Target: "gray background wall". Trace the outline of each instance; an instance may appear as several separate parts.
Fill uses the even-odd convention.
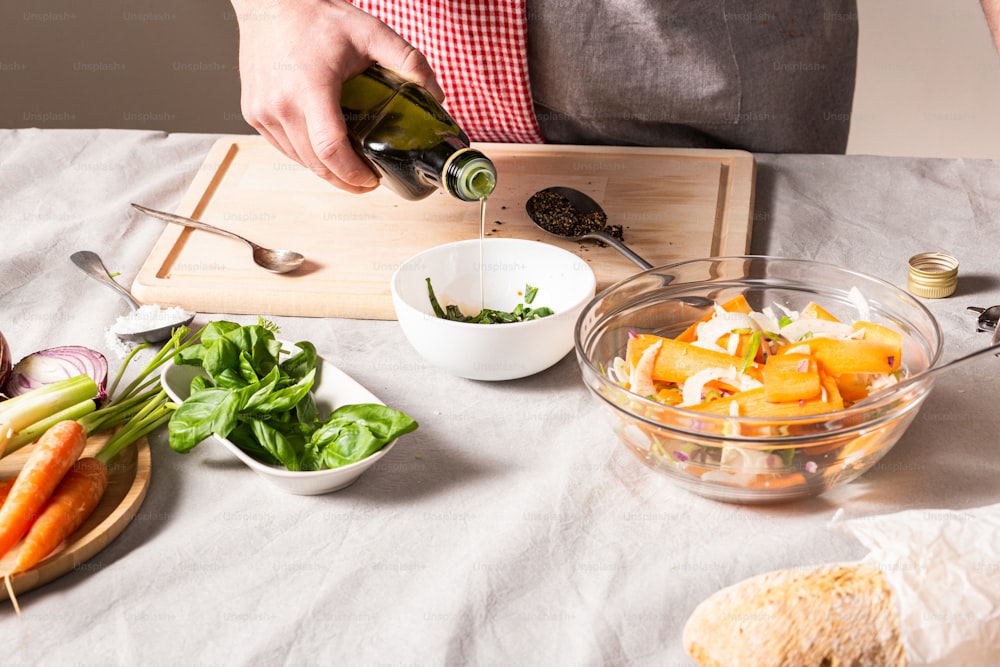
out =
[[[848,152],[899,155],[1000,158],[1000,61],[991,38],[978,0],[859,0],[860,39],[859,67]]]
[[[195,132],[251,132],[239,113],[238,34],[235,12],[226,0],[166,0],[162,1],[122,0],[4,0],[0,5],[0,127],[96,127],[145,128]]]
[[[0,127],[103,127],[144,128],[192,132],[251,132],[240,116],[236,16],[227,0],[5,0],[0,5]],[[977,0],[859,0],[860,35],[858,83],[848,152],[898,155],[1000,157],[1000,59],[993,47]]]

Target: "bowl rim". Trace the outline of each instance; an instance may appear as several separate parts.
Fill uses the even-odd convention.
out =
[[[504,237],[488,237],[481,239],[466,239],[433,246],[412,255],[398,265],[390,279],[390,292],[395,304],[403,306],[409,312],[441,323],[442,326],[457,328],[468,327],[486,327],[492,331],[515,328],[525,328],[535,326],[542,326],[556,318],[563,319],[566,314],[570,314],[579,309],[586,308],[593,299],[597,286],[596,275],[588,262],[574,253],[554,244],[536,240]],[[505,322],[486,325],[472,322],[460,322],[437,317],[432,313],[428,313],[414,306],[401,295],[397,286],[398,279],[404,272],[407,265],[422,257],[447,248],[457,246],[477,245],[481,242],[491,243],[500,242],[518,245],[542,246],[558,255],[563,255],[579,263],[587,271],[580,271],[586,278],[587,288],[581,290],[581,296],[573,301],[563,310],[554,312],[552,316],[518,322]]]
[[[813,439],[819,434],[848,434],[852,428],[868,428],[880,421],[864,418],[865,414],[875,412],[882,417],[896,416],[896,411],[889,415],[881,415],[880,411],[893,402],[919,405],[933,387],[934,375],[915,380],[899,393],[893,393],[890,387],[880,393],[880,397],[864,404],[820,414],[780,418],[715,415],[664,404],[631,392],[612,380],[587,357],[581,336],[582,326],[585,318],[602,298],[624,285],[648,275],[689,265],[725,262],[730,263],[752,261],[779,262],[828,268],[878,284],[903,297],[929,320],[935,339],[931,346],[928,366],[912,377],[919,378],[940,361],[944,345],[943,333],[937,320],[927,307],[903,289],[881,278],[831,263],[816,260],[776,256],[747,254],[712,256],[685,260],[650,268],[616,282],[597,293],[583,308],[574,327],[574,349],[579,363],[602,383],[625,394],[633,405],[653,408],[679,421],[666,423],[648,418],[630,408],[608,401],[615,408],[650,425],[691,434],[692,436],[717,438],[721,444],[730,441],[751,444],[772,443],[793,443],[795,436],[787,435],[764,436],[758,435],[722,434],[716,431],[683,427],[685,421],[721,424],[743,423],[749,426],[821,424],[832,425],[829,429],[817,429],[797,437],[797,441]],[[836,427],[836,422],[847,421],[851,426]]]

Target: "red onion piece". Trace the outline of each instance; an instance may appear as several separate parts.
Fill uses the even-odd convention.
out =
[[[7,341],[1,332],[0,335],[0,389],[3,388],[12,369],[12,363],[10,355],[10,349]]]
[[[98,403],[106,397],[106,384],[108,372],[108,362],[102,353],[83,346],[63,346],[35,352],[23,358],[14,365],[2,388],[7,397],[13,397],[49,383],[84,374],[89,375],[98,384],[99,392],[95,399]]]

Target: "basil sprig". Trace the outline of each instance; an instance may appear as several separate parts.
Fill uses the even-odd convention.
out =
[[[214,433],[227,438],[254,458],[272,465],[282,465],[290,470],[316,470],[337,467],[362,460],[398,437],[417,428],[417,423],[404,413],[380,404],[356,404],[341,406],[324,419],[320,417],[313,392],[318,356],[314,345],[305,341],[296,343],[299,351],[283,359],[282,343],[274,337],[275,327],[267,322],[244,326],[223,320],[207,324],[201,331],[199,343],[183,350],[178,356],[178,363],[200,366],[206,373],[192,379],[190,396],[174,412],[168,424],[169,444],[175,451],[186,452]]]

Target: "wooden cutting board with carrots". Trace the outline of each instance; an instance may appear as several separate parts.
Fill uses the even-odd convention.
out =
[[[94,557],[118,536],[137,514],[145,498],[150,479],[151,459],[149,444],[146,438],[142,438],[122,452],[109,467],[109,481],[108,486],[98,506],[79,528],[55,551],[33,568],[10,577],[15,596],[41,586],[71,571],[87,569],[87,561]],[[26,447],[0,459],[0,479],[14,478],[31,454],[32,447]],[[108,433],[90,437],[82,456],[94,456],[108,438]],[[15,547],[0,559],[0,573],[6,573],[15,563],[19,547]],[[8,589],[0,584],[0,601],[8,598]],[[92,566],[95,572],[107,564],[98,563]]]
[[[269,274],[253,264],[247,245],[205,232],[167,224],[131,287],[138,300],[208,313],[394,319],[389,288],[392,272],[411,255],[433,246],[480,236],[480,204],[461,202],[440,191],[419,202],[405,201],[384,187],[365,195],[352,195],[336,189],[286,158],[257,136],[225,136],[216,141],[175,212],[231,230],[264,246],[301,251],[308,258],[300,270],[286,275]],[[622,225],[625,243],[654,266],[711,255],[743,255],[749,248],[753,207],[755,162],[751,154],[741,151],[651,148],[501,144],[476,144],[495,162],[499,185],[486,204],[486,237],[517,237],[553,243],[580,254],[594,268],[600,289],[641,270],[612,248],[553,237],[535,227],[525,212],[525,202],[537,191],[548,186],[570,186],[584,191],[603,206],[611,224]],[[132,225],[165,224],[132,211]]]

